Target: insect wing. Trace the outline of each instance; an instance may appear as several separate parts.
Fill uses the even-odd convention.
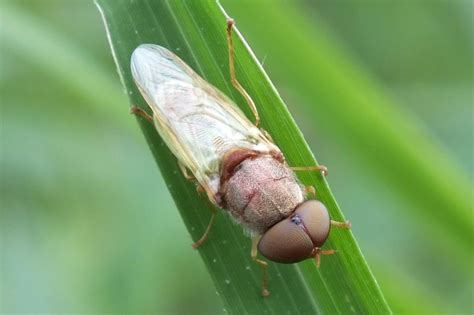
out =
[[[131,61],[132,74],[138,87],[154,114],[154,120],[156,128],[163,139],[181,163],[192,172],[212,200],[219,187],[219,165],[224,154],[234,148],[246,148],[261,152],[268,152],[272,150],[278,150],[244,115],[233,103],[230,99],[196,74],[193,70],[174,54],[165,48],[156,45],[146,44],[140,46],[134,51]]]

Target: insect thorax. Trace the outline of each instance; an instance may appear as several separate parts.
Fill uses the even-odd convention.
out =
[[[252,152],[238,164],[228,171],[227,178],[222,177],[220,194],[222,199],[222,207],[227,210],[236,221],[244,226],[253,234],[262,234],[270,227],[276,223],[289,216],[300,203],[304,201],[304,196],[303,191],[294,174],[283,161],[276,156],[268,155],[259,155],[258,153]]]

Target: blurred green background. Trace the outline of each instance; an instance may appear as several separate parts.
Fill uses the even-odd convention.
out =
[[[128,114],[128,105],[115,69],[99,14],[92,2],[76,0],[1,1],[0,91],[1,103],[1,235],[0,313],[155,313],[178,314],[188,312],[191,305],[194,314],[222,313],[222,306],[198,254],[190,248],[191,242],[135,120]],[[285,50],[299,48],[286,45],[290,35],[278,20],[271,26],[258,24],[258,15],[272,5],[272,1],[221,1],[233,17],[290,108],[319,161],[330,168],[329,182],[345,216],[353,222],[353,231],[393,310],[397,313],[417,313],[427,309],[440,313],[473,313],[473,250],[453,240],[442,240],[427,226],[434,223],[429,220],[413,220],[410,213],[438,213],[436,221],[449,216],[453,209],[429,208],[416,197],[418,188],[410,183],[417,175],[371,169],[370,148],[360,147],[357,138],[348,134],[343,142],[336,127],[337,117],[310,117],[305,110],[309,106],[325,107],[325,103],[304,94],[296,77],[307,83],[319,75],[317,69],[291,74],[292,66],[305,60],[284,60]],[[472,207],[463,219],[472,223],[473,145],[473,10],[471,1],[308,1],[286,2],[300,19],[323,34],[359,71],[368,77],[380,92],[393,101],[395,111],[408,115],[463,180],[449,184],[469,193],[465,197]],[[447,254],[446,248],[465,253],[454,257]],[[426,164],[434,158],[427,155]]]

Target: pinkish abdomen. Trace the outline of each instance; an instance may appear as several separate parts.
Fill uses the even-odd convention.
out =
[[[225,209],[241,224],[247,228],[252,232],[258,234],[262,234],[270,227],[290,215],[298,205],[304,201],[304,196],[302,188],[295,177],[294,173],[289,169],[287,165],[268,155],[246,159],[235,168],[233,173],[225,184],[223,198]]]

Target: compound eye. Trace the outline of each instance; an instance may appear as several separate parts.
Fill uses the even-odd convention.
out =
[[[261,254],[272,261],[283,263],[293,263],[301,261],[309,257],[313,250],[313,243],[308,235],[302,227],[298,216],[294,215],[276,224],[264,233],[258,244],[258,249]]]
[[[325,206],[320,202],[316,200],[308,200],[299,205],[296,209],[294,213],[299,216],[307,231],[315,247],[321,248],[324,243],[328,237],[330,230],[330,218],[327,210]]]

